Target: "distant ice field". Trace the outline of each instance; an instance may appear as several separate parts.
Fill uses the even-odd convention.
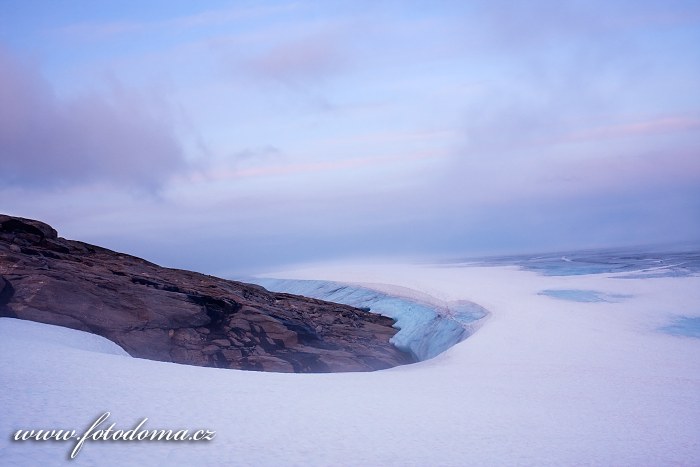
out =
[[[617,249],[567,252],[542,255],[521,255],[494,257],[477,260],[451,260],[442,263],[451,266],[492,266],[511,265],[546,276],[570,276],[604,274],[616,279],[646,279],[670,277],[700,276],[700,251],[696,249],[669,251],[647,251],[638,249]],[[590,303],[601,302],[618,302],[632,297],[632,295],[609,293],[593,290],[571,289],[547,289],[539,291],[540,295],[548,296],[556,299]],[[657,328],[658,331],[675,335],[700,338],[700,318],[685,315],[685,310],[679,310],[665,324]],[[700,304],[694,303],[696,313]]]
[[[617,249],[567,252],[560,252],[555,254],[502,256],[472,260],[447,260],[442,264],[457,266],[463,265],[482,266],[513,265],[545,275],[556,276],[581,275],[609,273],[621,273],[614,277],[623,278],[683,277],[700,273],[700,249],[695,248],[682,251],[647,251],[640,249]]]

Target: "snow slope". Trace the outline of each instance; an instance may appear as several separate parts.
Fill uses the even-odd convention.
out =
[[[275,277],[373,283],[382,290],[430,296],[443,301],[470,299],[490,310],[490,317],[477,333],[431,360],[379,372],[311,375],[262,373],[192,367],[136,359],[121,355],[117,347],[87,334],[0,318],[0,464],[5,465],[56,465],[67,463],[73,442],[16,442],[9,439],[18,428],[68,428],[82,431],[107,410],[117,428],[128,429],[148,416],[146,428],[209,429],[218,433],[212,442],[87,442],[72,465],[674,465],[700,465],[700,339],[663,331],[681,318],[693,321],[700,317],[700,276],[617,279],[614,274],[550,277],[510,267],[443,267],[404,265],[345,265],[274,272]],[[544,290],[584,290],[621,298],[611,301],[580,302],[539,294]]]

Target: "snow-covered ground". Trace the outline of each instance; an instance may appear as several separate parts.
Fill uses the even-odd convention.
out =
[[[483,326],[472,336],[434,358],[421,363],[372,373],[318,374],[278,374],[201,368],[129,358],[105,340],[75,331],[5,318],[0,320],[0,465],[52,465],[69,462],[79,465],[665,465],[700,465],[700,339],[693,337],[700,313],[700,276],[618,278],[615,273],[549,277],[507,266],[477,267],[344,264],[275,272],[269,276],[368,283],[382,291],[444,302],[472,300],[491,312]],[[74,461],[67,460],[75,442],[23,442],[10,440],[17,429],[62,428],[82,432],[107,410],[116,429],[129,429],[148,416],[144,429],[209,429],[217,432],[212,442],[87,441]]]

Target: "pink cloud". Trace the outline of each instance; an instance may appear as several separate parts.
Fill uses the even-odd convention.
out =
[[[685,131],[696,130],[700,129],[700,119],[684,117],[665,117],[652,120],[634,122],[625,124],[604,126],[570,134],[566,138],[567,141],[595,140],[601,139],[626,137],[631,136],[643,136]]]
[[[397,164],[405,164],[412,161],[444,157],[444,154],[428,152],[417,152],[413,153],[407,153],[369,157],[361,157],[302,163],[271,165],[239,169],[221,168],[215,168],[187,175],[187,182],[202,183],[213,181],[232,180],[242,178],[271,177],[276,176],[301,175],[322,172],[337,172],[351,169],[367,167],[373,169],[383,166],[391,166]]]
[[[275,45],[251,60],[248,64],[253,73],[264,78],[271,79],[288,84],[298,84],[304,81],[316,81],[337,72],[342,68],[345,59],[341,50],[338,39],[334,33],[322,32],[305,37],[297,38]]]

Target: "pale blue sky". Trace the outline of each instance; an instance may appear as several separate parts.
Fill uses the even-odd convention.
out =
[[[700,240],[700,47],[700,4],[694,1],[252,2],[13,1],[0,3],[0,212],[48,220],[63,234],[139,255],[164,264],[216,273],[251,271],[288,262],[346,257],[460,255],[691,241]]]

